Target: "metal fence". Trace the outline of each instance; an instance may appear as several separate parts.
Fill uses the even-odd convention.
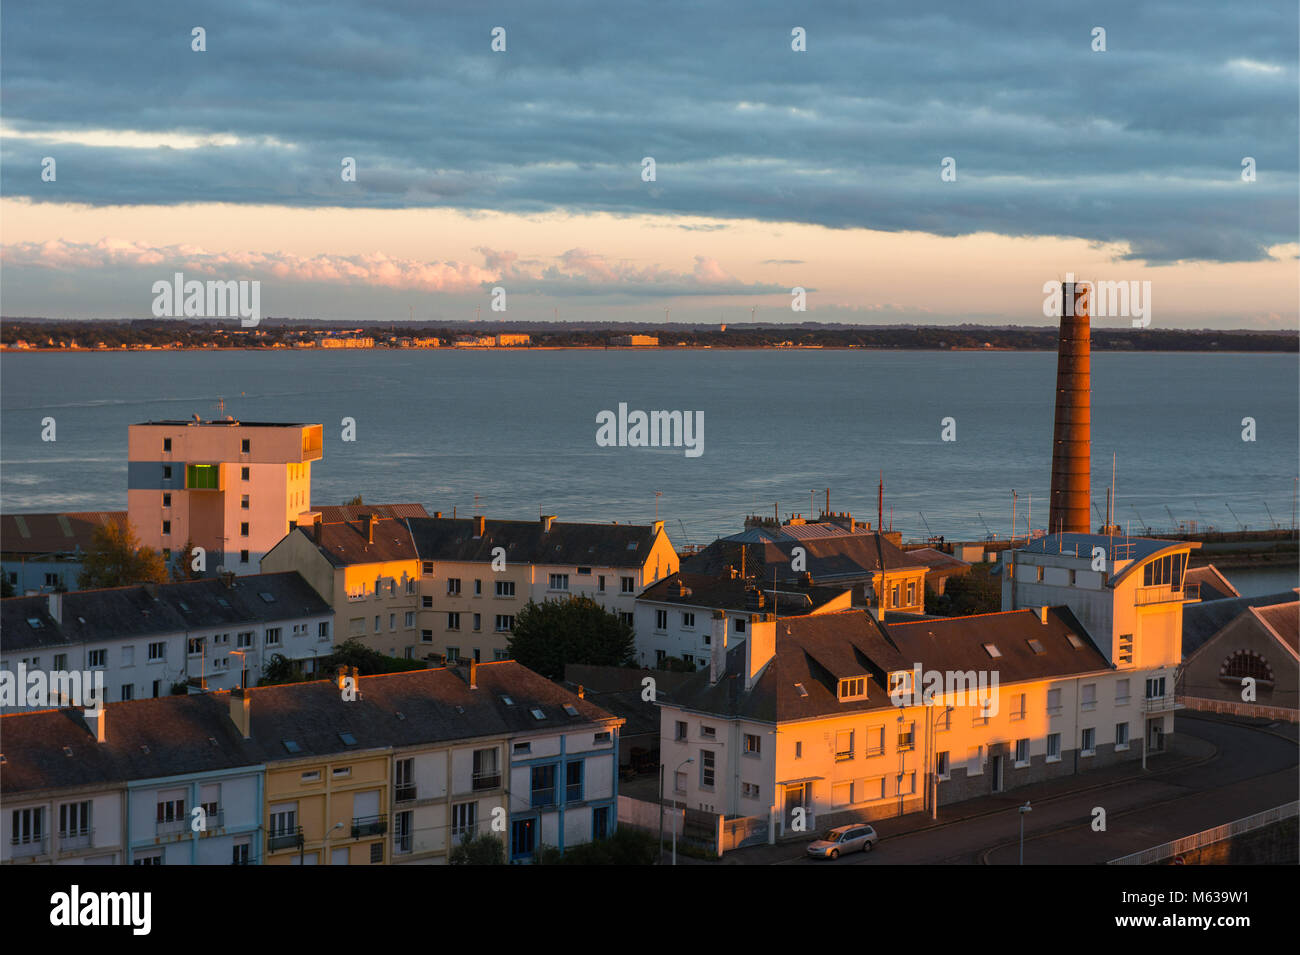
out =
[[[1177,701],[1189,710],[1200,711],[1291,722],[1300,722],[1300,710],[1289,708],[1247,703],[1235,701],[1183,696],[1178,694]]]
[[[1243,833],[1296,816],[1300,810],[1300,801],[1293,801],[1281,806],[1259,813],[1158,846],[1112,860],[1107,864],[1114,865],[1152,865],[1191,851],[1205,847]]]

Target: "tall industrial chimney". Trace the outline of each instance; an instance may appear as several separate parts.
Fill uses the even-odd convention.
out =
[[[1090,362],[1089,283],[1062,283],[1062,315],[1060,324],[1053,452],[1048,533],[1088,533],[1090,528]]]

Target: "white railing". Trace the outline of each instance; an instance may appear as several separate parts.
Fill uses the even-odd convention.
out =
[[[1111,860],[1109,865],[1150,865],[1219,842],[1237,835],[1275,823],[1283,819],[1294,817],[1300,812],[1300,801],[1293,801],[1281,806],[1268,810],[1152,848]]]
[[[1300,710],[1291,708],[1254,704],[1235,701],[1183,696],[1179,695],[1176,700],[1185,707],[1191,710],[1293,722],[1300,722]]]

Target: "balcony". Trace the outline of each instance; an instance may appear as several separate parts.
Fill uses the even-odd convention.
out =
[[[68,832],[60,832],[59,837],[59,847],[61,851],[66,851],[89,848],[93,847],[94,829],[86,829]]]
[[[355,839],[384,834],[387,832],[387,816],[382,814],[373,816],[359,817],[353,817],[351,827],[351,837]]]
[[[207,831],[215,830],[224,828],[224,809],[219,808],[214,812],[207,812],[203,818]]]
[[[495,789],[500,787],[501,783],[501,774],[498,772],[482,772],[473,774],[472,781],[472,791],[479,791]]]
[[[1178,703],[1175,694],[1168,694],[1163,696],[1143,698],[1142,709],[1144,713],[1160,713],[1173,711],[1184,708],[1184,704]]]
[[[414,801],[418,798],[417,791],[417,787],[413,785],[397,786],[395,792],[395,799],[398,803]]]
[[[1181,590],[1173,590],[1169,585],[1161,586],[1139,587],[1136,592],[1136,602],[1138,606],[1168,602],[1177,602],[1193,600],[1199,600],[1199,585],[1185,585]]]
[[[275,830],[268,836],[268,851],[272,852],[292,848],[300,848],[304,845],[303,828],[299,826],[291,829]]]
[[[16,839],[11,841],[11,858],[17,859],[38,856],[47,854],[47,836],[38,836],[24,841],[20,841]]]
[[[189,828],[189,820],[183,817],[171,820],[161,820],[156,822],[156,836],[161,837],[178,835],[185,831]]]

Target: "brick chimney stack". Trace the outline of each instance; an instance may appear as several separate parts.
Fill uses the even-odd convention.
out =
[[[1090,310],[1088,283],[1062,283],[1062,313],[1059,336],[1057,382],[1048,533],[1088,533],[1090,529]]]

